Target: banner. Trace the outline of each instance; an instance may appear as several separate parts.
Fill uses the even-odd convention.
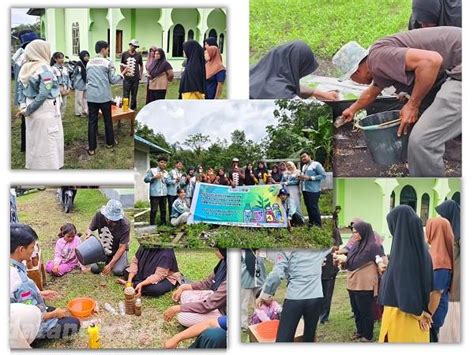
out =
[[[283,227],[287,227],[287,219],[286,212],[278,195],[281,185],[277,184],[271,185],[240,186],[233,188],[229,186],[225,186],[202,183],[197,183],[194,193],[191,208],[191,216],[187,223],[206,223],[239,226],[244,227],[270,227],[274,228]]]

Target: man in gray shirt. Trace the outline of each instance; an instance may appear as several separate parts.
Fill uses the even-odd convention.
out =
[[[409,127],[413,125],[408,144],[408,163],[411,176],[436,177],[444,176],[445,172],[443,157],[445,150],[445,143],[461,134],[462,41],[461,29],[456,27],[436,27],[418,29],[389,36],[378,41],[367,51],[355,42],[350,42],[342,47],[333,58],[333,63],[346,73],[341,79],[351,79],[357,83],[370,85],[362,94],[357,101],[342,113],[347,122],[352,120],[355,113],[371,104],[384,89],[393,85],[398,92],[409,93],[409,98],[400,112],[401,123],[397,135],[408,134]],[[420,115],[423,107],[428,108]],[[435,93],[433,88],[440,86]]]
[[[114,67],[113,63],[107,58],[109,53],[109,46],[107,42],[103,41],[98,41],[95,45],[95,49],[97,56],[89,61],[87,67],[87,84],[86,88],[87,92],[88,110],[89,121],[88,126],[88,151],[89,155],[94,155],[97,147],[98,114],[100,109],[103,116],[105,129],[106,147],[110,148],[117,144],[114,136],[112,118],[111,106],[112,96],[111,85],[120,82],[123,78],[123,74],[128,69],[124,69],[123,73],[117,74]]]

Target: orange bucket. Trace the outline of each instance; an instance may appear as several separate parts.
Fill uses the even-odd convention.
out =
[[[97,303],[94,299],[86,297],[79,297],[73,299],[68,303],[67,307],[69,311],[73,316],[81,318],[85,318],[90,316],[93,312]]]
[[[261,323],[257,325],[256,330],[257,335],[262,338],[264,339],[271,340],[275,340],[276,338],[279,324],[279,320],[269,320],[271,321],[266,321]]]

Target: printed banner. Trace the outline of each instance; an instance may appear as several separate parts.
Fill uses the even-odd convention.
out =
[[[233,188],[229,186],[225,186],[201,183],[197,183],[194,193],[191,208],[191,217],[187,223],[206,223],[238,226],[245,227],[287,227],[287,219],[286,212],[278,195],[281,185],[277,184],[271,185],[240,186]]]

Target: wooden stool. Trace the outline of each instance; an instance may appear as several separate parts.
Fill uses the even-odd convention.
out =
[[[44,265],[42,261],[41,249],[38,252],[38,265],[27,269],[27,276],[34,281],[37,286],[41,291],[44,290],[44,285],[46,281],[46,273]]]

